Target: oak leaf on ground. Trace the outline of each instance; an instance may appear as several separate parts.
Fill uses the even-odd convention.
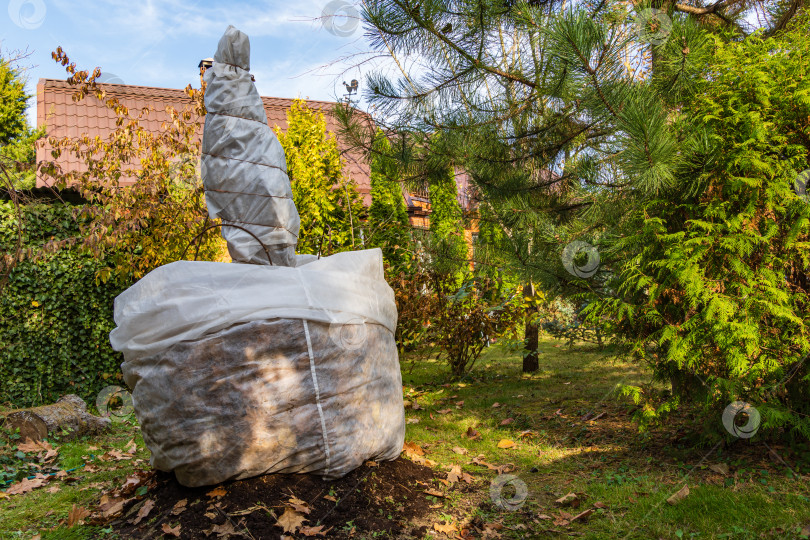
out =
[[[451,522],[445,523],[434,523],[432,528],[438,532],[443,533],[451,537],[456,535],[457,529],[456,525]]]
[[[285,508],[284,512],[278,519],[276,525],[282,528],[285,533],[293,533],[307,520],[303,515],[290,508]]]

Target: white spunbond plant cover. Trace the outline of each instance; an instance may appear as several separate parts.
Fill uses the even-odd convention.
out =
[[[236,262],[268,265],[295,266],[294,251],[300,227],[300,219],[293,201],[283,148],[268,125],[263,103],[250,74],[250,48],[248,36],[230,25],[219,42],[212,66],[205,71],[205,104],[207,112],[202,143],[201,171],[210,217],[223,219],[222,235],[226,239],[231,257]],[[272,261],[268,261],[263,245],[268,249]]]
[[[394,334],[397,314],[393,291],[384,279],[381,249],[340,253],[316,260],[311,256],[296,256],[303,264],[296,267],[232,264],[211,262],[179,261],[155,269],[116,298],[114,315],[117,326],[109,336],[114,349],[123,352],[126,361],[160,352],[182,341],[194,340],[239,323],[276,318],[297,318],[339,325],[357,322],[368,322],[381,325]]]
[[[205,72],[207,116],[202,146],[202,174],[210,216],[222,219],[222,230],[235,263],[178,261],[155,269],[116,298],[114,314],[117,327],[109,334],[113,348],[124,353],[123,376],[132,391],[133,404],[154,468],[174,472],[183,485],[200,486],[272,472],[313,472],[328,478],[341,477],[368,460],[390,460],[400,456],[405,430],[401,377],[394,335],[397,317],[394,293],[385,280],[381,249],[347,252],[320,259],[294,253],[300,223],[287,175],[283,149],[268,126],[262,103],[249,74],[249,45],[247,36],[230,26],[220,41],[212,68]]]
[[[380,249],[341,253],[318,260],[297,256],[303,264],[294,268],[207,262],[179,261],[154,270],[114,300],[116,329],[111,333],[111,345],[126,356],[122,368],[154,467],[173,472],[184,486],[206,485],[273,472],[313,472],[330,479],[343,476],[367,460],[395,460],[402,450],[405,428],[401,378],[394,334],[397,315],[393,291],[384,279]]]

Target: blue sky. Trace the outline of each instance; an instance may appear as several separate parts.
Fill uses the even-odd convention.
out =
[[[65,69],[51,59],[51,52],[60,45],[81,69],[101,68],[103,72],[115,75],[128,84],[182,89],[188,84],[199,85],[197,65],[202,58],[213,56],[218,41],[228,24],[232,24],[249,35],[251,42],[252,69],[260,95],[331,100],[345,92],[341,82],[357,78],[362,82],[361,72],[351,62],[339,59],[368,50],[359,21],[345,18],[350,0],[303,0],[295,3],[272,0],[245,2],[198,0],[5,0],[7,13],[0,12],[1,45],[4,56],[11,51],[28,49],[31,55],[22,65],[30,65],[28,87],[33,94],[39,78],[65,78]],[[337,28],[329,32],[321,15],[331,8],[338,15],[330,21]],[[28,118],[36,118],[33,98]]]

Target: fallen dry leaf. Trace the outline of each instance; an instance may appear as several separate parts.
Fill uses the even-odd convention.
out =
[[[499,425],[501,426],[505,426],[510,424],[514,422],[514,419],[512,418],[508,418],[503,420],[502,420]]]
[[[504,528],[502,523],[496,522],[484,524],[482,535],[483,538],[499,538],[501,535],[499,531]]]
[[[55,493],[60,491],[60,487],[57,485],[56,485],[49,487],[46,491],[46,492],[51,493]]]
[[[465,434],[466,437],[472,440],[476,440],[480,439],[480,433],[475,430],[471,427],[468,427],[468,428]]]
[[[584,519],[593,514],[594,510],[592,509],[588,509],[575,516],[571,519],[571,521],[575,521],[577,520]]]
[[[101,510],[103,518],[108,518],[116,515],[122,512],[126,500],[120,499],[112,499],[107,502],[101,504],[99,508]],[[104,497],[101,498],[104,500]]]
[[[709,465],[709,469],[726,477],[729,473],[729,467],[727,463],[719,463],[715,464]]]
[[[539,514],[537,517],[542,520],[551,520],[554,519],[550,516],[546,514]]]
[[[236,534],[236,530],[230,520],[226,520],[223,524],[219,525],[214,525],[210,530],[210,534],[217,534],[218,537],[228,537]]]
[[[461,478],[462,472],[460,466],[456,465],[449,467],[449,471],[447,475],[447,480],[450,484],[457,482]]]
[[[162,532],[167,535],[170,535],[176,537],[180,536],[181,525],[179,523],[176,527],[172,528],[167,522],[162,525]]]
[[[436,411],[440,414],[444,415],[449,413],[452,412],[452,409],[443,409]]]
[[[423,491],[425,494],[433,496],[443,498],[445,497],[445,494],[437,490],[431,489],[427,489]]]
[[[138,511],[136,516],[132,522],[133,525],[136,525],[146,518],[154,507],[156,503],[152,500],[148,498]]]
[[[121,487],[121,491],[127,491],[131,488],[134,488],[138,486],[142,483],[142,479],[139,476],[135,475],[133,476],[127,477],[124,483]]]
[[[287,500],[291,508],[296,511],[303,514],[308,514],[311,510],[306,502],[294,496]]]
[[[206,496],[210,498],[220,498],[226,495],[228,493],[227,492],[224,487],[220,486],[206,493]]]
[[[322,498],[333,502],[337,502],[337,498],[333,497],[335,496],[326,495]]]
[[[485,457],[484,454],[479,454],[479,455],[473,458],[470,463],[473,464],[485,466],[489,468],[495,467],[485,461],[484,460]]]
[[[35,441],[27,437],[24,442],[18,444],[17,447],[18,450],[26,453],[37,453],[43,450],[48,450],[53,448],[47,442]]]
[[[559,504],[563,506],[567,506],[578,507],[580,502],[579,497],[575,493],[571,492],[560,498],[555,501],[558,505]]]
[[[434,523],[432,528],[438,532],[443,533],[449,536],[453,536],[457,533],[457,529],[456,525],[451,522],[443,523],[442,524]]]
[[[498,444],[497,447],[501,449],[506,449],[513,448],[515,445],[514,441],[507,439],[501,439]]]
[[[67,527],[70,528],[77,524],[81,522],[81,520],[91,515],[89,511],[82,507],[73,504],[68,516]]]
[[[408,457],[412,457],[413,455],[420,456],[424,456],[425,454],[424,450],[416,443],[406,441],[403,447],[403,451]]]
[[[418,464],[430,467],[434,467],[438,464],[434,461],[420,456],[412,456],[411,459],[413,462]]]
[[[494,408],[498,408],[502,406],[497,402],[496,402],[490,407]]]
[[[103,455],[105,456],[100,456],[99,459],[106,457],[110,457],[118,461],[127,460],[131,460],[133,456],[123,454],[117,450],[111,450]]]
[[[667,503],[671,505],[677,505],[680,501],[684,499],[689,495],[690,491],[687,485],[684,485],[680,490],[667,499]]]
[[[299,533],[309,537],[316,536],[325,536],[327,532],[332,529],[323,530],[325,525],[321,525],[316,527],[304,526],[300,527]]]
[[[598,509],[605,509],[609,507],[604,503],[600,502],[595,502],[593,506]]]
[[[303,515],[290,508],[285,508],[284,512],[278,519],[276,525],[282,528],[285,533],[294,533],[303,523],[306,519]]]
[[[39,478],[30,479],[26,478],[17,483],[12,485],[7,489],[6,494],[11,495],[24,494],[42,486],[47,483],[47,479]]]
[[[461,408],[464,406],[464,400],[459,401],[455,402],[455,406],[460,409]]]
[[[475,457],[470,463],[487,467],[488,469],[493,470],[501,474],[514,470],[514,465],[510,463],[508,464],[497,466],[484,461],[485,455],[481,454]]]
[[[178,515],[185,511],[188,501],[187,499],[183,499],[177,502],[176,502],[171,511],[171,515]]]
[[[464,455],[468,454],[468,450],[465,448],[457,446],[454,446],[452,449],[453,452],[457,454]]]

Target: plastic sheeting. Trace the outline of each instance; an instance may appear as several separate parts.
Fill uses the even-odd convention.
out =
[[[296,268],[181,261],[154,270],[115,299],[116,328],[111,334],[112,347],[124,353],[122,368],[154,467],[175,473],[180,482],[190,487],[273,472],[313,472],[330,479],[343,476],[369,459],[381,460],[396,459],[402,448],[405,430],[400,369],[394,335],[397,315],[393,292],[384,279],[380,249],[342,253],[317,260],[299,255]]]
[[[226,239],[231,257],[236,262],[268,265],[295,266],[294,250],[300,227],[300,220],[293,201],[283,148],[268,125],[263,104],[249,73],[250,51],[248,36],[230,25],[219,42],[212,67],[206,70],[204,77],[206,83],[205,104],[207,110],[202,145],[201,170],[210,217],[223,219],[222,235]],[[261,244],[268,248],[270,261]]]

